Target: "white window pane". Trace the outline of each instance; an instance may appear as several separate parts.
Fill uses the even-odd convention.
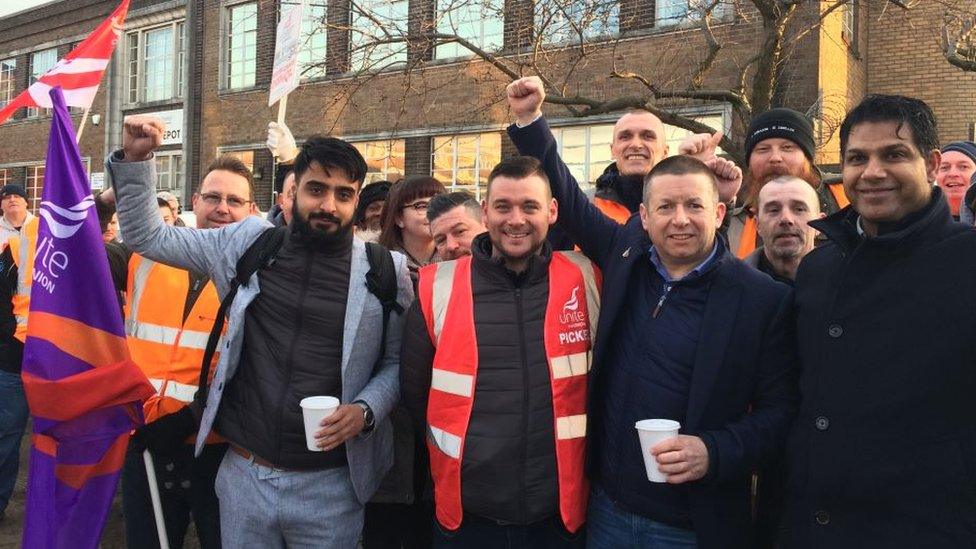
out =
[[[305,5],[303,16],[301,36],[301,48],[298,56],[299,70],[304,79],[321,77],[326,74],[325,64],[327,47],[327,7],[324,1],[320,0]]]
[[[500,0],[440,0],[437,7],[437,31],[443,34],[456,35],[487,51],[497,51],[503,46],[504,18],[504,2]],[[473,55],[470,51],[453,41],[453,43],[438,45],[435,51],[435,58],[449,58]]]
[[[32,53],[31,55],[30,80],[29,85],[34,83],[57,63],[57,48],[50,49]],[[34,117],[43,114],[47,115],[51,113],[51,109],[41,109],[28,107],[27,112],[27,117]]]
[[[229,7],[226,58],[226,81],[229,88],[251,87],[255,84],[256,76],[256,62],[257,4],[252,3]]]
[[[613,36],[619,32],[619,0],[539,0],[535,5],[535,16],[536,28],[546,42],[556,43],[565,42],[576,42],[603,37]]]
[[[407,56],[406,44],[401,42],[380,43],[384,41],[394,40],[405,36],[408,16],[408,0],[360,0],[351,15],[350,52],[352,70],[378,70],[401,65],[406,62]]]

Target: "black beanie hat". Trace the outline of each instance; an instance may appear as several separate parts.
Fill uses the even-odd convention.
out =
[[[753,118],[746,136],[746,161],[748,161],[753,149],[759,142],[769,138],[781,138],[790,140],[797,144],[809,160],[813,162],[816,148],[812,125],[809,119],[801,113],[788,108],[773,108]]]
[[[387,200],[391,185],[388,181],[378,181],[363,187],[361,191],[358,205],[355,213],[354,222],[358,223],[363,220],[367,207],[374,202]]]
[[[944,153],[952,151],[959,152],[967,156],[976,164],[976,143],[969,141],[955,141],[948,144],[942,148],[941,152]]]

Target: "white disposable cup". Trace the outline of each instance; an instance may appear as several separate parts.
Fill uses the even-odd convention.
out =
[[[643,459],[649,481],[664,484],[667,480],[667,474],[660,472],[656,458],[650,453],[650,449],[661,441],[676,437],[679,433],[680,423],[676,421],[665,419],[647,419],[636,422],[635,427],[638,432]]]
[[[315,433],[321,428],[320,424],[323,419],[332,415],[340,404],[340,402],[337,398],[329,396],[313,396],[302,399],[300,402],[303,414],[307,448],[311,451],[323,451],[316,446]]]

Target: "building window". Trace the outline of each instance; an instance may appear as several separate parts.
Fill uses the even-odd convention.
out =
[[[301,48],[298,55],[298,69],[302,79],[312,79],[324,77],[326,73],[327,31],[327,6],[324,0],[305,4],[302,21],[301,40]]]
[[[182,194],[184,175],[184,165],[182,155],[180,151],[157,151],[155,154],[155,159],[157,175],[157,191],[168,191],[181,198]]]
[[[185,57],[185,25],[183,21],[177,21],[164,26],[130,32],[127,36],[127,102],[132,103],[165,101],[183,96],[183,77]]]
[[[858,19],[857,15],[859,7],[857,0],[852,0],[840,8],[842,11],[842,37],[851,49],[856,49]]]
[[[619,31],[619,0],[541,0],[535,3],[535,24],[544,41],[551,43],[578,43],[582,40],[588,40],[616,35]]]
[[[227,9],[227,27],[225,47],[224,80],[224,87],[228,89],[236,89],[253,87],[256,81],[257,35],[257,3],[247,3],[232,6]]]
[[[553,133],[560,155],[581,187],[585,189],[592,187],[606,168],[613,160],[610,150],[610,146],[613,136],[613,124],[603,124],[602,125],[554,128]]]
[[[54,67],[58,60],[57,51],[56,47],[51,49],[45,50],[32,53],[30,60],[30,79],[29,86],[34,83],[49,70]],[[41,109],[33,107],[27,107],[27,117],[36,117],[42,115],[51,115],[51,109]]]
[[[13,182],[12,179],[11,168],[0,168],[0,186],[8,184]]]
[[[362,70],[375,71],[403,65],[407,59],[407,50],[406,43],[402,41],[384,42],[406,37],[406,24],[408,17],[408,0],[361,0],[353,9],[351,19],[350,56],[352,70]]]
[[[699,0],[655,0],[655,25],[660,26],[671,26],[700,21],[703,8],[709,6],[711,0],[707,3]],[[733,14],[731,3],[720,2],[712,12],[713,17],[720,18],[727,18]]]
[[[45,168],[45,165],[35,165],[26,167],[26,189],[28,197],[28,209],[33,212],[37,212],[41,198]]]
[[[493,167],[501,160],[501,136],[497,133],[484,133],[481,134],[436,137],[432,138],[432,149],[431,174],[451,190],[464,190],[473,193],[479,201],[483,196],[487,183],[487,177]]]
[[[503,45],[504,17],[504,3],[500,0],[475,0],[467,2],[459,2],[455,0],[439,0],[437,14],[437,32],[444,34],[455,35],[468,41],[485,51],[493,52],[501,49]],[[442,59],[462,57],[473,55],[470,51],[456,42],[438,45],[435,50],[435,58]]]
[[[363,184],[368,184],[376,181],[385,180],[393,182],[403,177],[405,162],[405,140],[393,140],[358,142],[352,144],[363,156],[367,165],[367,173]]]
[[[4,106],[15,97],[16,84],[15,79],[16,59],[12,58],[0,61],[0,107]]]

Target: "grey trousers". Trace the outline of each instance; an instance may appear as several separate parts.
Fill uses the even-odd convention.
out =
[[[242,457],[233,451],[228,451],[221,464],[216,479],[215,488],[220,504],[221,537],[223,547],[233,549],[246,547],[277,548],[298,548],[355,549],[363,526],[364,509],[355,495],[347,466],[317,471],[283,471],[262,466]]]

